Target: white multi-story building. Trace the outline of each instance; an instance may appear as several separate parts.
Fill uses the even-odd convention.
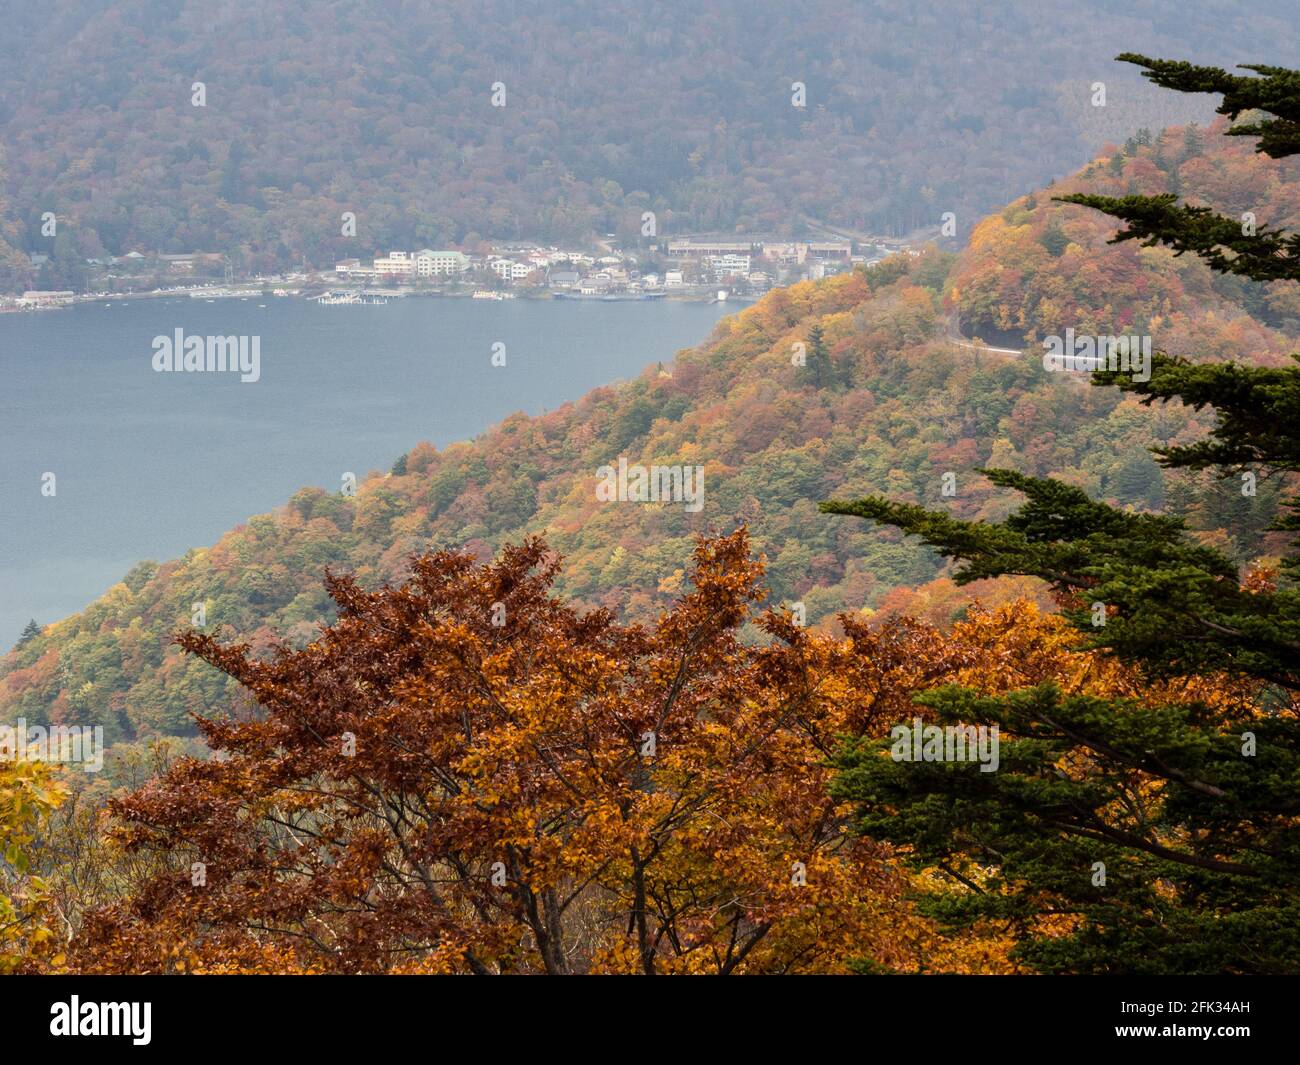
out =
[[[527,277],[534,269],[531,265],[504,258],[493,259],[489,264],[492,271],[504,280],[511,281],[520,280]]]
[[[377,276],[400,277],[410,277],[414,275],[415,267],[415,259],[406,251],[391,251],[388,256],[376,256],[374,263],[374,271]]]
[[[415,273],[417,277],[449,276],[458,275],[468,269],[469,261],[464,254],[454,251],[437,251],[429,249],[423,249],[415,253]]]
[[[734,254],[729,254],[713,257],[711,261],[713,268],[718,277],[729,276],[742,276],[749,273],[751,268],[751,259],[750,255]]]

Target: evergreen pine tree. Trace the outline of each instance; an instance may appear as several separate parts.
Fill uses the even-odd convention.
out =
[[[1295,540],[1276,579],[1248,578],[1227,555],[1189,539],[1182,518],[1126,512],[1092,500],[1070,484],[988,469],[990,481],[1023,492],[1028,502],[1002,524],[973,523],[879,497],[823,503],[827,512],[864,517],[919,536],[946,557],[960,560],[959,583],[1006,574],[1037,575],[1061,596],[1085,646],[1113,655],[1156,681],[1225,674],[1241,691],[1240,704],[1227,709],[1154,698],[1098,699],[1046,685],[992,699],[953,687],[927,693],[920,700],[941,721],[1001,727],[1000,769],[984,774],[976,764],[898,762],[885,755],[890,742],[861,739],[841,752],[837,793],[855,803],[862,833],[906,847],[916,866],[944,871],[957,888],[926,901],[938,918],[961,925],[994,918],[1019,930],[1019,956],[1046,972],[1276,973],[1300,970],[1300,601]],[[1203,442],[1153,449],[1166,468],[1214,471],[1229,484],[1300,473],[1300,369],[1194,362],[1157,353],[1146,383],[1125,372],[1096,373],[1093,383],[1134,393],[1147,405],[1174,400],[1217,412],[1217,425]],[[1063,199],[1107,212],[1129,224],[1114,240],[1136,239],[1200,255],[1215,269],[1264,281],[1300,279],[1300,236],[1250,227],[1166,195],[1115,198],[1077,194]],[[1259,138],[1258,150],[1276,158],[1300,152],[1300,72],[1253,65],[1257,77],[1126,54],[1152,82],[1178,91],[1222,93],[1222,115],[1258,110],[1269,115],[1228,131]],[[1274,527],[1300,531],[1300,497],[1288,496]]]
[[[815,324],[809,329],[807,341],[806,367],[815,387],[819,389],[830,387],[835,379],[830,356],[824,341],[823,331],[820,325]]]
[[[32,640],[41,635],[43,630],[37,623],[35,619],[31,619],[23,629],[16,644],[16,648],[22,648]]]

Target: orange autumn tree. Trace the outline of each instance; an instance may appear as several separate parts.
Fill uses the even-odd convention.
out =
[[[73,947],[73,967],[86,971],[544,972],[737,973],[842,971],[851,959],[892,971],[1006,971],[1008,943],[987,928],[946,940],[905,901],[912,883],[883,846],[858,839],[829,790],[829,760],[843,734],[881,734],[915,714],[914,693],[948,680],[1000,691],[1047,678],[1072,686],[1115,683],[1113,665],[1090,679],[1063,626],[1026,602],[972,615],[949,634],[903,619],[873,629],[845,615],[842,640],[802,630],[787,612],[760,611],[762,570],[743,530],[696,546],[691,587],[652,629],[618,625],[606,610],[583,614],[550,594],[558,563],[535,538],[486,564],[448,551],[415,559],[408,583],[368,593],[346,578],[327,579],[340,619],[303,650],[279,649],[268,661],[195,632],[179,638],[185,647],[242,683],[262,709],[248,719],[200,722],[215,758],[183,761],[114,807],[123,845],[166,861],[122,901],[91,913]],[[739,637],[750,620],[768,637],[758,646]]]

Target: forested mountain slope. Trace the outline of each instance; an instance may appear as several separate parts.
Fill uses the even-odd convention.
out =
[[[312,5],[184,0],[55,1],[9,10],[0,44],[0,139],[10,159],[4,187],[26,251],[85,257],[130,251],[224,251],[243,267],[263,269],[385,249],[489,237],[569,240],[615,232],[636,240],[644,209],[657,211],[661,235],[711,229],[803,234],[819,223],[868,232],[907,232],[955,211],[962,228],[1020,191],[1074,170],[1102,141],[1210,114],[1208,101],[1170,98],[1109,61],[1120,50],[1162,46],[1194,60],[1216,56],[1224,40],[1249,40],[1256,59],[1283,61],[1297,49],[1296,25],[1214,0],[1152,0],[1138,8],[1109,0],[1012,0],[996,9],[978,2],[730,0],[709,6],[640,4],[627,0],[540,5],[494,0],[431,5],[360,0]],[[38,227],[42,212],[56,212],[68,243],[54,248]],[[344,210],[359,216],[355,240],[339,235]],[[806,87],[806,107],[792,106],[795,82]],[[203,106],[194,106],[194,83],[203,83]]]
[[[983,324],[1044,334],[1067,328],[1112,332],[1142,322],[1160,347],[1178,353],[1279,364],[1291,348],[1289,309],[1261,289],[1220,285],[1199,261],[1129,244],[1105,245],[1115,227],[1081,208],[1051,201],[1061,191],[1167,184],[1236,196],[1244,182],[1256,181],[1261,222],[1286,223],[1300,187],[1290,169],[1255,159],[1219,134],[1179,131],[1107,156],[1074,179],[1019,201],[980,226],[970,249],[956,257],[938,251],[771,293],[757,305],[723,320],[708,340],[623,385],[601,388],[543,417],[513,416],[475,440],[440,449],[422,443],[361,484],[354,498],[305,487],[278,512],[253,518],[210,546],[164,564],[143,563],[82,613],[55,624],[5,657],[0,678],[0,715],[104,723],[111,741],[192,730],[189,714],[228,706],[227,680],[168,641],[204,604],[206,628],[268,648],[276,636],[303,645],[329,614],[321,579],[326,566],[372,585],[401,577],[411,552],[429,546],[465,546],[482,554],[536,531],[565,556],[560,591],[640,619],[678,593],[695,534],[748,522],[775,599],[803,603],[810,623],[833,625],[836,612],[906,609],[944,621],[962,604],[932,557],[889,532],[821,516],[819,500],[879,492],[977,518],[1001,518],[1014,503],[973,472],[985,464],[1060,477],[1118,505],[1181,512],[1199,534],[1244,560],[1267,550],[1275,497],[1265,484],[1253,499],[1222,485],[1162,473],[1148,452],[1153,443],[1184,443],[1201,437],[1210,416],[1179,407],[1153,411],[1111,389],[1089,388],[1078,375],[1045,372],[1038,352],[1009,357],[958,346],[949,339],[949,318],[958,310],[969,333]],[[694,514],[681,503],[601,502],[597,470],[622,458],[631,463],[703,467],[704,506]],[[990,598],[1033,588],[1028,583],[975,590]],[[806,366],[795,365],[796,344],[806,345]]]

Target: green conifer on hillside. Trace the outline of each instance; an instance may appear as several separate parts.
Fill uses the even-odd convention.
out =
[[[959,561],[958,582],[1009,574],[1038,576],[1064,597],[1084,646],[1103,650],[1157,680],[1224,674],[1241,686],[1237,709],[1075,696],[1049,684],[994,699],[953,687],[924,694],[921,700],[941,722],[1000,726],[999,770],[981,773],[978,764],[894,761],[887,742],[862,739],[842,751],[836,792],[855,803],[862,833],[906,847],[917,867],[945,870],[959,888],[927,900],[934,915],[960,926],[991,918],[1017,928],[1024,962],[1045,972],[1198,973],[1276,973],[1300,971],[1300,643],[1299,538],[1274,577],[1249,577],[1231,558],[1190,538],[1181,518],[1128,512],[1095,502],[1070,485],[1002,469],[983,471],[995,484],[1022,492],[1028,502],[1001,524],[970,522],[878,496],[823,503],[824,512],[862,517],[918,536],[945,556]],[[1165,468],[1213,471],[1245,496],[1267,477],[1285,485],[1277,528],[1300,531],[1300,498],[1293,493],[1300,468],[1300,369],[1196,362],[1156,353],[1148,382],[1122,371],[1096,372],[1093,383],[1134,393],[1147,405],[1175,400],[1217,413],[1211,436],[1195,444],[1153,449]],[[1168,195],[1121,197],[1074,195],[1065,200],[1109,213],[1129,225],[1114,240],[1135,239],[1199,255],[1216,270],[1262,281],[1300,280],[1300,237],[1183,204]],[[1300,72],[1252,65],[1257,78],[1125,53],[1156,84],[1179,91],[1223,94],[1222,115],[1262,112],[1227,132],[1258,138],[1258,150],[1275,158],[1300,154]],[[1045,933],[1048,916],[1065,922]]]

